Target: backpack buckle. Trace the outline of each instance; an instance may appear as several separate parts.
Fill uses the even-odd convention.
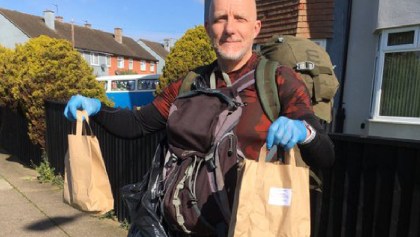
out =
[[[296,65],[296,70],[301,71],[309,71],[315,69],[315,63],[314,63],[310,61],[306,61],[302,62],[298,62]]]

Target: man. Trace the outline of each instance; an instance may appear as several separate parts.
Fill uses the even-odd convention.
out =
[[[309,95],[304,84],[297,76],[292,69],[285,67],[278,67],[276,79],[282,108],[280,117],[272,124],[263,111],[254,86],[250,86],[240,93],[241,98],[245,105],[240,121],[235,129],[239,144],[245,156],[251,159],[257,159],[261,146],[266,142],[269,149],[274,145],[280,145],[288,149],[298,144],[305,162],[311,166],[330,166],[335,158],[332,143],[321,127],[311,108]],[[256,5],[255,0],[213,0],[210,7],[208,20],[205,24],[206,29],[217,55],[217,61],[210,66],[210,72],[216,72],[216,88],[225,87],[226,83],[223,79],[223,73],[227,74],[232,82],[255,68],[259,60],[259,56],[252,51],[253,42],[261,28],[261,22],[257,20]],[[111,132],[119,136],[134,137],[145,135],[165,128],[170,106],[177,96],[183,80],[178,80],[170,85],[150,104],[137,111],[132,111],[124,109],[102,108],[99,100],[76,95],[71,98],[66,107],[64,113],[67,118],[74,120],[77,109],[85,109],[99,123],[103,125]],[[209,86],[209,72],[202,76]]]
[[[250,158],[256,159],[261,145],[266,142],[269,149],[274,145],[281,145],[289,149],[299,143],[304,160],[310,165],[319,166],[328,166],[333,162],[334,156],[332,143],[322,130],[310,107],[310,100],[305,87],[303,83],[297,80],[293,71],[285,67],[280,67],[277,72],[277,78],[280,100],[282,104],[282,115],[272,125],[264,114],[257,99],[255,88],[248,88],[243,94],[243,99],[248,105],[244,110],[241,121],[237,126],[236,131],[245,154]],[[260,31],[261,23],[257,18],[255,0],[214,0],[210,6],[209,18],[205,25],[208,34],[218,55],[216,64],[221,71],[226,72],[233,81],[255,67],[259,58],[252,50],[253,41]],[[88,98],[78,95],[72,97],[65,109],[65,116],[71,120],[75,119],[76,109],[86,109],[90,115],[95,115],[94,119],[103,125],[116,135],[127,137],[136,137],[163,129],[169,112],[169,107],[177,95],[183,81],[179,80],[166,88],[163,93],[159,96],[149,105],[136,112],[109,108],[101,108],[100,102],[96,99]],[[225,86],[223,80],[217,80],[217,87]],[[222,78],[221,73],[217,73],[218,79]]]

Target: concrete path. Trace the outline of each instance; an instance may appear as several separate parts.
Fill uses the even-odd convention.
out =
[[[64,203],[63,204],[62,189],[50,184],[42,184],[38,182],[36,178],[37,174],[35,170],[24,166],[8,154],[0,153],[0,237],[30,237],[34,236],[53,237],[66,237],[70,236],[79,237],[86,236],[97,237],[122,237],[127,236],[127,231],[120,227],[118,222],[108,219],[100,219],[79,211]]]

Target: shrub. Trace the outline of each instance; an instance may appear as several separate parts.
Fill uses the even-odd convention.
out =
[[[159,87],[156,93],[160,93],[161,89],[167,86],[171,82],[185,76],[188,72],[196,67],[212,63],[216,58],[216,54],[212,48],[210,40],[206,33],[204,26],[200,25],[188,30],[175,44],[165,61],[165,65],[163,69],[163,73],[159,80]]]
[[[16,108],[17,103],[16,102],[13,98],[11,91],[13,81],[11,80],[7,80],[6,74],[7,75],[11,65],[10,61],[13,54],[13,51],[4,47],[0,46],[0,106],[6,106],[12,108]]]
[[[91,97],[95,97],[108,104],[110,104],[106,97],[104,89],[96,80],[92,69],[76,50],[73,49],[69,41],[57,39],[53,39],[46,36],[41,36],[36,38],[31,39],[26,43],[21,45],[17,45],[3,69],[0,69],[0,75],[3,71],[4,83],[11,87],[3,87],[3,91],[7,91],[11,94],[5,100],[0,96],[0,103],[13,106],[18,106],[22,108],[28,121],[29,137],[34,144],[38,144],[45,148],[45,140],[44,136],[46,127],[45,122],[45,113],[44,100],[52,100],[62,102],[66,102],[73,94],[80,94]]]

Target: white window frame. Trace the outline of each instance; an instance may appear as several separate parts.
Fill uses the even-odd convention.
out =
[[[155,62],[150,62],[150,72],[155,72],[155,66],[156,68],[155,64],[156,66]]]
[[[384,116],[380,116],[381,93],[384,65],[385,53],[402,52],[407,52],[420,51],[420,40],[419,36],[420,30],[420,26],[415,27],[406,27],[395,29],[383,30],[380,38],[380,42],[378,51],[378,55],[375,78],[376,77],[374,88],[372,109],[371,113],[372,121],[384,122],[420,125],[420,118],[406,117]],[[388,46],[388,35],[391,33],[406,32],[409,31],[414,31],[414,38],[412,44],[398,45]]]
[[[106,65],[109,69],[111,67],[112,61],[112,57],[110,55],[106,55]]]
[[[146,71],[147,67],[147,62],[144,60],[140,60],[140,70],[142,71]]]
[[[130,70],[134,69],[133,68],[133,66],[134,62],[132,58],[129,58],[128,63],[129,61],[128,68]]]
[[[124,57],[118,56],[117,59],[117,68],[122,69],[124,68]]]
[[[91,65],[99,66],[99,54],[97,53],[90,53],[90,61]]]

